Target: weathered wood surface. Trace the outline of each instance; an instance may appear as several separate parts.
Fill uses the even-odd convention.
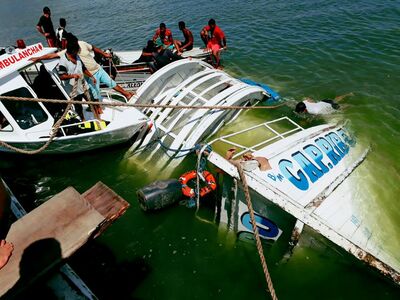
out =
[[[12,224],[6,240],[14,244],[14,251],[8,263],[0,272],[0,297],[12,288],[18,288],[25,287],[70,256],[91,238],[96,236],[101,232],[114,220],[123,214],[128,207],[128,203],[103,184],[99,182],[81,196],[74,188],[69,187]]]

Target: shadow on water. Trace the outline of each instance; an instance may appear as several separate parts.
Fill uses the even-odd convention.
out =
[[[46,238],[35,242],[28,246],[23,252],[19,266],[20,272],[20,278],[12,288],[4,295],[2,299],[57,299],[53,292],[44,284],[54,272],[47,272],[54,269],[62,261],[60,245],[58,241],[52,238]]]
[[[144,259],[137,257],[127,261],[118,262],[115,256],[109,248],[97,241],[90,241],[67,261],[90,288],[99,299],[135,299],[132,294],[151,272],[151,266],[147,264]]]

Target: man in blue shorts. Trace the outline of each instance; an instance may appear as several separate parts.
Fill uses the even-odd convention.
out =
[[[67,45],[70,43],[78,43],[80,49],[78,55],[81,60],[88,70],[93,76],[97,80],[94,83],[90,78],[86,79],[89,85],[90,90],[95,100],[101,100],[100,88],[100,84],[105,84],[107,87],[112,88],[123,95],[129,100],[134,94],[134,93],[126,91],[113,80],[110,77],[104,70],[94,59],[91,54],[92,51],[101,55],[107,58],[111,58],[111,54],[107,53],[96,47],[83,41],[79,41],[75,36],[70,33],[67,36]],[[66,50],[63,50],[56,53],[52,53],[48,54],[38,57],[33,57],[29,60],[36,61],[57,58],[61,57],[65,54]]]

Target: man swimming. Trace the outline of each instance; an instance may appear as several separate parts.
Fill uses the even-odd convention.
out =
[[[310,98],[306,98],[302,101],[298,103],[297,104],[295,110],[298,113],[308,113],[314,115],[323,115],[330,114],[334,112],[340,107],[338,103],[336,102],[338,102],[349,96],[353,96],[353,93],[349,93],[344,95],[335,97],[332,101],[332,99],[324,99],[320,101],[317,101],[317,102]]]

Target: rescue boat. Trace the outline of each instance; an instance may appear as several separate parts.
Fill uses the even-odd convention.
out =
[[[30,58],[56,52],[57,48],[45,48],[40,42],[23,48],[8,48],[8,53],[0,55],[0,95],[12,98],[9,100],[1,99],[0,104],[0,140],[20,149],[27,150],[38,149],[48,141],[55,123],[66,105],[24,101],[14,101],[14,97],[58,99],[69,100],[72,87],[69,83],[59,79],[57,67],[58,59],[34,63]],[[128,107],[105,107],[100,121],[94,118],[93,114],[84,109],[85,121],[77,119],[61,126],[56,137],[42,153],[50,154],[59,153],[68,153],[86,151],[126,142],[146,131],[149,124],[149,119],[137,109]],[[116,96],[110,95],[107,98],[111,101],[117,101]],[[0,147],[0,151],[14,151],[4,147]],[[119,95],[118,99],[124,96]]]

